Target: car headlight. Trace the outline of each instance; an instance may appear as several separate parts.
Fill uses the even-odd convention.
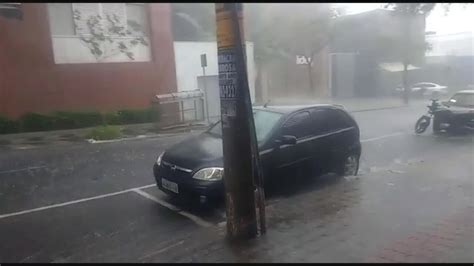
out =
[[[158,157],[156,161],[156,163],[159,167],[161,165],[161,161],[164,154],[164,152],[162,152]]]
[[[217,181],[222,179],[224,173],[224,169],[220,167],[213,167],[209,168],[204,168],[196,172],[193,176],[193,178],[201,180],[210,181]]]

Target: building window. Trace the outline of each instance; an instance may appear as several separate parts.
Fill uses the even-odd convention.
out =
[[[150,61],[151,56],[149,40],[149,28],[146,4],[140,3],[49,3],[47,5],[55,59],[55,63],[77,63],[112,62]],[[101,39],[100,35],[105,36],[105,42]],[[122,44],[127,44],[125,51]]]
[[[127,25],[129,26],[134,23],[138,23],[141,27],[142,28],[142,32],[147,36],[149,35],[148,18],[146,14],[146,9],[144,8],[144,4],[130,3],[126,4]],[[137,33],[132,31],[132,35]]]
[[[52,35],[71,35],[88,34],[89,30],[86,24],[87,19],[91,16],[100,15],[104,18],[108,15],[112,16],[116,15],[122,25],[126,26],[131,30],[133,35],[141,34],[148,35],[149,31],[148,18],[146,12],[145,4],[141,3],[48,3],[49,21]],[[141,27],[141,32],[133,31],[130,25],[136,23]],[[81,19],[74,18],[74,12],[79,12]],[[76,30],[76,26],[81,29]]]

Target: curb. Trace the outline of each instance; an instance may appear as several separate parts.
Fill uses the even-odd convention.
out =
[[[189,133],[193,133],[191,132],[181,132],[177,133],[162,134],[148,135],[141,135],[134,137],[124,138],[109,140],[100,140],[88,139],[85,141],[91,144],[96,144],[109,143],[125,141],[136,140],[143,139],[162,138],[177,136],[183,135]]]
[[[359,112],[374,111],[378,110],[395,109],[405,107],[410,107],[406,105],[401,105],[399,106],[383,107],[378,108],[364,109],[352,111],[350,111],[348,112],[355,113]]]
[[[102,140],[86,139],[81,141],[75,142],[71,142],[71,144],[80,143],[96,144],[111,143],[117,142],[138,140],[142,139],[163,138],[182,135],[192,133],[196,131],[200,131],[207,127],[197,127],[188,131],[174,132],[160,134],[146,135],[139,135],[134,137],[130,137],[110,140]],[[39,145],[29,144],[23,144],[18,146],[14,144],[9,144],[5,145],[0,145],[0,149],[8,150],[17,149],[31,149],[39,147],[44,146],[44,144]],[[381,110],[393,109],[405,107],[411,107],[408,105],[398,105],[396,106],[383,107],[355,110],[354,111],[348,110],[351,113],[355,113],[372,111]]]
[[[102,144],[129,141],[148,139],[173,137],[174,136],[180,136],[188,134],[195,132],[196,131],[189,131],[187,132],[182,132],[163,134],[145,135],[141,135],[134,137],[123,138],[110,140],[98,140],[88,139],[76,142],[65,143],[64,145],[86,144]],[[26,150],[39,148],[48,145],[54,145],[58,143],[53,142],[42,144],[41,145],[29,144],[18,144],[0,145],[0,150]]]

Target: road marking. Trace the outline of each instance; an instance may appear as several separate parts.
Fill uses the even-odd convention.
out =
[[[139,189],[138,189],[131,190],[144,197],[156,202],[165,207],[171,210],[178,212],[181,210],[175,206],[157,198],[154,196],[143,191]]]
[[[377,137],[367,139],[363,140],[361,140],[362,144],[364,142],[367,142],[379,140],[386,138],[402,135],[407,134],[404,132],[396,132],[396,133],[385,135]]]
[[[27,171],[31,170],[36,169],[46,168],[46,166],[36,166],[34,167],[29,167],[20,169],[8,170],[4,171],[0,171],[0,174],[12,173],[17,172],[23,171]]]
[[[200,218],[190,213],[181,210],[175,206],[157,198],[141,190],[147,188],[156,186],[154,183],[149,185],[143,186],[106,194],[96,196],[57,204],[50,205],[32,209],[25,210],[17,212],[5,214],[0,214],[0,219],[41,211],[54,208],[62,207],[75,204],[93,200],[98,199],[105,198],[122,194],[130,192],[134,192],[144,197],[154,201],[165,207],[178,213],[190,219],[195,222],[195,223],[204,227],[208,227],[213,226],[211,223],[207,222]],[[363,140],[360,142],[368,142],[401,135],[406,133],[402,132],[399,132],[391,134],[382,136]],[[38,166],[36,167],[31,167],[0,172],[0,174],[7,173],[29,170],[35,169],[46,168],[46,166]]]
[[[143,189],[155,186],[155,184],[151,184],[149,185],[143,186],[135,188],[128,189],[116,192],[101,195],[72,201],[56,204],[46,206],[27,210],[23,210],[23,211],[0,215],[0,219],[25,214],[41,211],[54,208],[62,207],[75,204],[93,200],[103,198],[109,197],[121,194],[127,193],[133,191],[137,189]]]
[[[214,226],[214,225],[208,222],[207,222],[200,218],[192,214],[185,211],[181,210],[175,206],[169,203],[159,199],[154,196],[143,191],[139,189],[133,189],[132,191],[136,192],[138,194],[155,202],[165,207],[177,212],[177,213],[190,219],[197,224],[204,227],[209,227]]]
[[[139,260],[143,260],[144,259],[152,256],[163,252],[168,250],[169,249],[180,245],[184,243],[184,240],[182,240],[178,242],[163,248],[157,251],[151,253],[139,258]]]

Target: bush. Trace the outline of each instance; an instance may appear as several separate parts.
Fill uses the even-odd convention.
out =
[[[47,115],[35,113],[26,113],[20,118],[21,130],[25,132],[34,131],[44,131],[53,129],[56,119],[54,116]]]
[[[98,126],[100,127],[96,127],[89,132],[89,134],[87,134],[86,138],[97,140],[107,140],[120,138],[122,135],[120,128],[121,127],[115,126]]]
[[[4,134],[15,133],[19,132],[19,123],[6,117],[7,116],[0,115],[0,134]]]
[[[146,108],[148,109],[126,109],[118,111],[119,118],[120,118],[120,123],[125,124],[146,123],[155,121],[158,117],[158,112],[155,110],[151,108]]]
[[[103,114],[97,111],[83,111],[77,112],[59,111],[48,114],[30,113],[25,114],[17,121],[12,120],[0,115],[0,134],[37,131],[57,130],[90,127],[104,125],[117,125],[126,124],[147,123],[157,121],[159,118],[159,114],[157,110],[150,108],[144,109],[126,109],[115,112],[108,112]]]
[[[120,117],[118,113],[119,112],[108,112],[104,114],[104,120],[107,125],[119,125],[121,124]]]
[[[96,111],[71,112],[60,111],[62,112],[56,112],[53,114],[57,119],[55,124],[54,129],[66,129],[77,128],[90,127],[94,126],[103,125],[104,122],[102,114]]]

